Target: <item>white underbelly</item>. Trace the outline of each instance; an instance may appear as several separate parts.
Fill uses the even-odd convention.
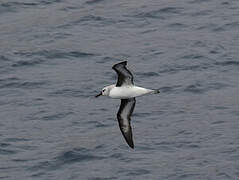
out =
[[[114,87],[110,92],[109,96],[112,98],[122,99],[126,99],[135,97],[144,95],[149,93],[153,91],[151,90],[135,86],[124,86],[122,87]]]

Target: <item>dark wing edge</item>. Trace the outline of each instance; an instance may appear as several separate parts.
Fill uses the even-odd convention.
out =
[[[121,99],[121,102],[119,110],[117,114],[117,117],[119,125],[121,132],[125,139],[128,145],[133,149],[134,149],[133,137],[132,133],[131,122],[131,114],[132,114],[135,107],[136,102],[135,98],[132,98],[128,99]]]
[[[127,62],[128,61],[124,61],[119,63],[118,63],[113,66],[112,69],[114,69],[116,72],[118,76],[118,79],[116,85],[118,87],[123,85],[124,84],[129,85],[133,85],[133,76],[131,72],[126,68]]]

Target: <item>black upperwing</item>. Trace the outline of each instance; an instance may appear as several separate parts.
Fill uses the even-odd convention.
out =
[[[120,129],[126,141],[131,148],[134,148],[133,138],[131,125],[130,120],[131,122],[131,118],[130,118],[135,106],[136,101],[135,98],[132,98],[128,99],[121,99],[120,109],[119,110],[117,114],[117,117],[119,124]]]
[[[118,78],[116,86],[117,87],[124,85],[133,85],[133,76],[131,72],[126,68],[127,62],[128,61],[125,61],[121,62],[117,64],[116,64],[111,68],[115,70],[118,76]]]

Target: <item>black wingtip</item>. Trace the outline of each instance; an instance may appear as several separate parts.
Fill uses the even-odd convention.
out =
[[[120,125],[120,129],[125,140],[129,146],[130,147],[133,149],[134,149],[134,145],[132,131],[131,129],[129,132],[125,133]]]
[[[133,140],[129,140],[125,138],[125,139],[127,143],[130,148],[134,149],[134,145]]]
[[[127,61],[123,61],[114,65],[113,66],[112,68],[114,69],[116,66],[121,65],[126,66],[127,65]]]
[[[126,136],[128,135],[123,134],[124,137],[126,141],[130,148],[131,147],[133,150],[134,148],[134,146],[132,134],[131,135],[132,132],[130,134],[130,135]]]
[[[133,144],[128,144],[133,150],[134,148],[134,144],[132,143]]]
[[[127,61],[122,61],[124,62],[118,63],[126,66],[127,65]]]

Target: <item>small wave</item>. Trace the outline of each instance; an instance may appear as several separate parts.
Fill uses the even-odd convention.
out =
[[[239,26],[239,22],[237,21],[235,22],[227,23],[221,26],[216,26],[215,28],[211,29],[216,32],[221,31],[223,31],[230,30],[230,31],[234,29],[237,30]]]
[[[214,125],[221,124],[225,123],[225,121],[219,121],[221,120],[210,123]]]
[[[189,85],[183,90],[187,92],[198,93],[203,93],[205,90],[200,83],[194,83],[196,84]]]
[[[7,147],[11,145],[8,143],[0,143],[0,147]]]
[[[208,16],[209,15],[214,11],[210,10],[200,10],[202,11],[195,12],[190,15],[197,17],[200,16]]]
[[[111,25],[119,22],[112,19],[112,18],[100,16],[90,15],[85,15],[87,16],[83,16],[78,19],[79,20],[72,21],[68,23],[58,26],[58,28],[62,28],[64,29],[69,28],[73,26],[86,25],[99,26],[104,26]]]
[[[226,87],[229,86],[223,83],[220,83],[216,82],[214,83],[208,83],[204,84],[200,83],[196,83],[191,85],[189,85],[183,90],[187,92],[198,93],[202,93],[206,92],[210,90],[218,90]]]
[[[107,18],[102,16],[88,15],[86,16],[84,16],[79,19],[79,20],[74,22],[73,24],[81,24],[86,25],[84,24],[89,24],[89,23],[95,26],[102,26],[111,25],[115,23],[117,23],[111,18],[107,17]]]
[[[180,58],[182,59],[201,59],[206,58],[202,55],[198,54],[187,54],[189,55],[185,55]]]
[[[30,2],[32,3],[28,2],[30,3],[24,2],[8,2],[4,3],[0,3],[2,4],[0,6],[5,7],[9,7],[7,8],[12,7],[22,7],[35,6],[39,4],[37,3]]]
[[[160,91],[163,93],[171,93],[175,92],[180,88],[183,86],[177,85],[174,86],[165,86],[160,88]]]
[[[47,83],[43,81],[41,82],[8,82],[4,84],[0,85],[0,88],[15,88],[30,89],[38,88],[42,87],[42,86],[47,84]]]
[[[163,8],[159,10],[159,12],[164,13],[172,13],[170,14],[174,13],[172,14],[178,14],[182,11],[180,10],[183,10],[183,8],[175,7],[165,7],[167,8]]]
[[[40,59],[37,60],[26,61],[22,60],[24,61],[19,61],[13,64],[12,63],[12,67],[16,67],[27,66],[33,66],[39,64],[40,64],[45,61],[42,60]]]
[[[10,82],[13,81],[17,81],[21,79],[14,77],[7,77],[9,78],[0,79],[0,83]]]
[[[168,27],[172,28],[173,30],[177,30],[187,28],[188,26],[184,24],[180,23],[171,23],[173,24],[169,24]]]
[[[85,2],[85,4],[92,5],[93,4],[97,4],[103,2],[105,0],[89,0]]]
[[[18,78],[14,77],[7,77],[9,78],[0,79],[0,88],[15,88],[30,89],[39,88],[47,84],[49,82],[44,81],[34,82],[22,82],[22,80]]]
[[[209,68],[212,66],[209,64],[203,64],[203,63],[199,65],[189,65],[177,66],[179,65],[172,67],[164,67],[162,71],[161,69],[159,72],[159,74],[168,73],[172,74],[177,73],[183,71],[201,71]]]
[[[104,127],[108,127],[109,125],[101,123],[102,122],[96,121],[90,121],[86,124],[93,124],[94,126],[95,127],[99,127],[97,128]]]
[[[18,142],[21,141],[19,142],[24,141],[29,141],[29,139],[21,138],[8,138],[6,139],[5,140],[5,141],[10,142]]]
[[[94,155],[90,153],[89,152],[87,149],[82,148],[80,149],[73,149],[75,150],[65,152],[56,158],[56,159],[61,161],[65,163],[70,163],[86,161],[99,160],[104,159],[104,157]]]
[[[231,60],[230,61],[216,62],[215,65],[222,66],[238,66],[239,65],[239,61],[235,61]]]
[[[127,175],[131,177],[134,176],[144,175],[152,173],[150,171],[143,169],[135,169],[137,170],[130,171]]]
[[[38,172],[40,173],[35,173],[30,176],[34,178],[36,177],[40,177],[46,174],[43,172]]]
[[[202,48],[206,47],[206,43],[200,40],[196,40],[193,44],[192,46],[195,47],[202,47]],[[185,55],[188,56],[195,56],[195,54],[191,54],[189,55]],[[198,53],[197,56],[199,55]]]
[[[186,149],[199,148],[200,147],[199,143],[200,145],[200,142],[196,142],[184,141],[180,141],[182,142],[178,142],[174,143],[174,146],[177,148],[183,149],[181,148]]]
[[[135,73],[136,75],[142,77],[146,77],[159,76],[159,74],[155,72],[139,72]]]
[[[97,61],[95,62],[100,63],[105,63],[110,62],[114,63],[115,62],[120,61],[123,59],[114,58],[116,57],[112,57],[106,56],[108,57],[104,57]]]
[[[156,28],[151,28],[153,29],[147,29],[140,32],[141,34],[145,34],[150,33],[148,34],[158,31]],[[162,53],[160,52],[159,52],[160,54]],[[157,55],[157,54],[156,53],[156,55]]]
[[[208,0],[194,0],[190,1],[190,3],[194,3],[199,4],[199,3],[208,2]]]
[[[110,158],[115,159],[119,161],[129,162],[132,161],[132,158],[129,157],[124,155],[124,153],[113,153],[110,157]]]
[[[3,55],[0,55],[0,60],[3,61],[8,61],[6,62],[10,61],[10,59]]]
[[[106,19],[101,16],[87,15],[88,16],[84,16],[80,18],[81,19],[76,22],[78,22],[93,21],[102,21]]]
[[[63,58],[72,57],[77,58],[81,57],[81,58],[83,57],[94,56],[95,54],[83,52],[77,51],[64,52],[58,51],[44,51],[42,55],[46,57],[47,58],[53,58],[51,59],[58,58]]]
[[[119,178],[116,177],[95,177],[91,178],[88,178],[88,180],[114,180]]]
[[[28,57],[32,57],[36,56],[40,57],[44,57],[48,59],[58,59],[71,57],[76,58],[80,58],[92,56],[95,56],[96,54],[86,52],[76,51],[71,51],[67,52],[56,50],[41,50],[43,51],[27,52],[17,52],[14,54]],[[36,63],[43,62],[43,60],[36,60]]]
[[[59,10],[64,11],[68,12],[66,11],[77,10],[81,8],[77,6],[76,6],[68,6],[61,8]]]
[[[52,115],[48,115],[41,118],[44,120],[49,120],[49,121],[53,120],[57,120],[62,119],[68,116],[73,114],[73,112],[67,112],[63,113],[57,113]]]
[[[225,110],[229,108],[225,106],[221,106],[217,105],[218,106],[214,106],[213,109],[214,110]]]
[[[54,158],[50,160],[45,161],[38,163],[38,164],[31,167],[30,170],[41,170],[43,169],[49,171],[60,169],[62,166],[71,164],[76,163],[83,162],[101,160],[106,158],[102,156],[98,156],[91,152],[92,151],[84,148],[77,148],[79,149],[75,149],[68,151],[64,152],[60,154]]]
[[[135,15],[135,17],[141,18],[145,18],[160,19],[166,19],[166,15],[168,17],[169,15],[180,14],[183,9],[184,8],[176,7],[165,7],[167,8],[162,8],[160,9],[147,12],[142,12]]]
[[[47,5],[55,3],[59,3],[63,1],[61,0],[40,0],[39,3],[41,5]]]
[[[30,3],[14,2],[3,2],[5,3],[1,3],[0,6],[0,14],[3,13],[15,12],[20,8],[26,8],[30,6],[32,7],[33,6],[38,5],[35,3]]]
[[[136,112],[138,113],[134,113],[133,116],[134,117],[142,117],[140,118],[144,117],[148,117],[150,114],[151,113],[146,113],[140,112],[142,113]]]
[[[63,0],[41,0],[37,2],[6,2],[0,3],[0,15],[1,13],[10,12],[16,12],[20,9],[25,8],[30,8],[39,6],[52,4],[54,3],[58,3],[62,1]]]
[[[11,150],[0,148],[0,155],[5,155],[16,154],[17,152],[18,151]]]
[[[84,97],[86,96],[82,94],[84,93],[80,90],[72,89],[63,89],[59,90],[49,93],[49,96],[57,96],[72,97]]]
[[[196,178],[201,177],[201,174],[199,173],[187,173],[185,174],[179,175],[178,174],[177,179],[198,179]]]

